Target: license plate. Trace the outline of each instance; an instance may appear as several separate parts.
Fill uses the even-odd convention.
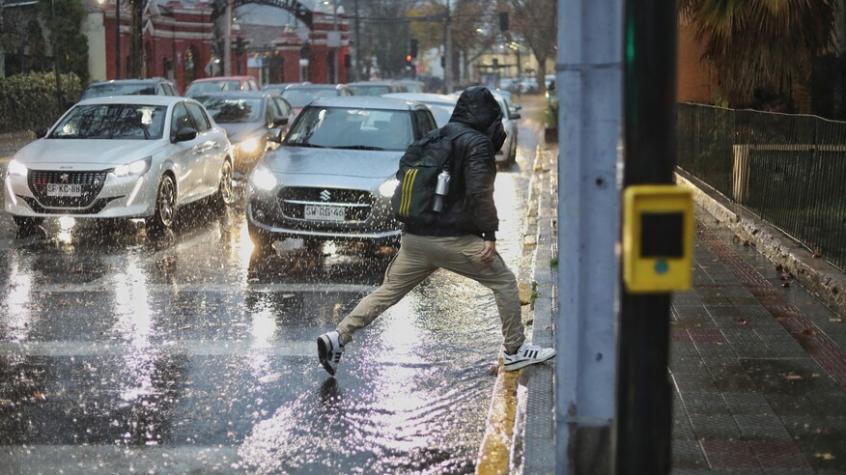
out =
[[[78,184],[46,184],[46,195],[52,197],[80,197],[82,194],[82,185]]]
[[[307,220],[334,221],[345,221],[345,207],[327,206],[304,205],[304,218]]]

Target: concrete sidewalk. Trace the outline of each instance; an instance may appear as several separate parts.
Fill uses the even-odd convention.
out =
[[[673,450],[674,474],[717,473],[769,474],[846,473],[846,324],[796,282],[746,243],[741,242],[703,209],[697,209],[698,221],[693,290],[676,294],[673,301],[670,375],[675,387]]]

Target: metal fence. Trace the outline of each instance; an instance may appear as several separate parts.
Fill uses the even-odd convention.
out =
[[[771,113],[758,111],[728,109],[696,104],[679,104],[677,122],[678,158],[679,167],[706,183],[734,202],[747,208],[781,229],[842,269],[846,269],[846,122],[829,121],[815,116]]]

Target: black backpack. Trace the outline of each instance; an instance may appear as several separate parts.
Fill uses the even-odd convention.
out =
[[[453,140],[459,135],[444,135],[440,129],[436,129],[409,146],[401,159],[396,177],[399,182],[391,200],[395,218],[399,221],[408,224],[428,224],[433,222],[435,214],[432,210],[434,201],[437,178],[441,171],[449,168]]]

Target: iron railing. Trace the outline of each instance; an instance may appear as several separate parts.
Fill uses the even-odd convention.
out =
[[[840,268],[846,270],[846,122],[831,121],[815,116],[728,109],[704,105],[684,103],[678,106],[677,131],[679,167],[709,185],[735,203],[745,207],[779,228]]]

